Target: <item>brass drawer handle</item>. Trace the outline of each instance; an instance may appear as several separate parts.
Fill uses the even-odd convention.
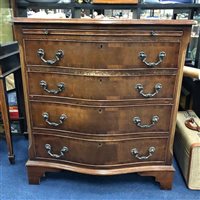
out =
[[[141,94],[143,97],[148,98],[153,97],[154,96],[159,93],[159,92],[162,88],[162,84],[158,83],[153,87],[155,88],[155,92],[153,93],[146,93],[145,95],[144,90],[144,88],[142,84],[137,84],[135,88],[136,88],[140,95]]]
[[[138,152],[137,148],[133,148],[131,151],[131,154],[137,158],[137,159],[142,160],[146,160],[150,158],[152,156],[156,149],[155,147],[149,147],[148,151],[148,155],[147,156],[143,156],[139,155],[139,150]]]
[[[45,54],[45,53],[43,49],[38,49],[37,53],[41,60],[46,64],[52,65],[56,63],[58,61],[64,56],[64,52],[62,50],[58,50],[55,55],[55,56],[56,57],[51,60],[47,60],[44,58]]]
[[[64,114],[61,115],[59,119],[59,123],[54,122],[50,122],[49,119],[49,114],[46,112],[45,111],[42,115],[46,123],[50,125],[51,126],[57,127],[58,126],[62,124],[63,124],[64,120],[67,119],[67,116]]]
[[[58,90],[53,89],[51,90],[48,89],[48,83],[47,85],[46,81],[42,80],[40,82],[40,86],[45,90],[43,91],[47,91],[46,92],[51,94],[51,93],[53,94],[57,94],[63,91],[65,87],[64,83],[61,82],[57,84]]]
[[[148,67],[154,67],[158,65],[163,61],[164,57],[166,57],[166,53],[163,51],[160,52],[158,56],[159,60],[156,62],[148,62],[146,61],[147,57],[147,56],[142,50],[139,54],[139,57],[141,61],[145,63]]]
[[[55,158],[59,158],[65,155],[64,154],[64,153],[70,151],[67,149],[69,148],[65,146],[61,148],[63,149],[60,150],[60,154],[59,155],[57,154],[51,153],[51,149],[52,149],[50,144],[45,144],[45,149],[46,149],[48,154],[52,157]]]
[[[137,126],[141,128],[149,128],[153,126],[159,121],[159,117],[157,116],[153,116],[151,120],[151,124],[145,125],[147,124],[142,124],[141,121],[140,117],[137,116],[133,118],[133,121],[136,125]]]

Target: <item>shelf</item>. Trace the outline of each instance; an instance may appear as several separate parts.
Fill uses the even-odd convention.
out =
[[[80,4],[75,2],[75,0],[71,0],[71,3],[31,3],[24,0],[13,0],[12,3],[13,8],[15,17],[27,17],[27,8],[37,9],[59,9],[66,10],[71,9],[70,14],[72,18],[80,18],[80,17],[82,13],[81,9],[89,10],[91,11],[86,11],[88,15],[88,12],[91,16],[95,9],[98,13],[105,13],[102,11],[107,10],[131,10],[134,19],[140,19],[142,16],[144,10],[150,10],[150,15],[154,15],[156,11],[154,10],[169,10],[169,9],[173,10],[172,19],[176,19],[178,18],[178,14],[185,12],[187,13],[187,18],[190,19],[194,19],[194,16],[200,14],[200,4],[192,3],[149,3],[127,4],[100,4],[86,3],[82,3]],[[196,56],[199,60],[200,44],[200,39],[197,46],[198,48]],[[200,66],[200,64],[195,61],[195,66]]]
[[[136,8],[141,9],[200,9],[200,4],[188,3],[183,4],[175,3],[168,4],[156,3],[149,3],[129,4],[101,4],[83,3],[81,4],[73,2],[69,3],[30,3],[22,0],[22,1],[17,2],[17,7],[20,8],[48,8],[62,9],[66,8],[66,9],[70,8],[79,9],[138,9]]]
[[[85,9],[130,9],[137,8],[138,5],[136,4],[99,4],[83,3],[81,4],[73,2],[69,3],[35,3],[31,3],[24,1],[19,1],[21,2],[17,2],[17,7],[20,8],[49,8],[62,9],[66,8]]]
[[[156,3],[152,4],[148,3],[143,3],[142,5],[142,3],[138,5],[139,8],[144,9],[200,9],[200,4],[188,3],[183,4],[181,3],[174,3],[168,4]]]

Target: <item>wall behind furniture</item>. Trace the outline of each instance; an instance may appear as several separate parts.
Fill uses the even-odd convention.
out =
[[[12,12],[9,5],[9,0],[0,0],[0,44],[3,44],[13,41],[13,34],[11,22],[10,23],[12,16]]]

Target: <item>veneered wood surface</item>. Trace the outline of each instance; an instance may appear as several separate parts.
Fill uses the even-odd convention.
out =
[[[128,106],[85,106],[83,105],[43,102],[36,101],[31,103],[30,111],[32,122],[32,129],[39,128],[52,129],[57,130],[78,132],[92,134],[121,134],[125,133],[152,132],[168,132],[169,128],[172,106],[170,105],[144,105],[136,106],[132,105]],[[158,123],[149,128],[141,128],[136,125],[133,121],[133,117],[140,117],[142,126],[143,124],[149,125],[152,124],[152,116],[158,116],[159,118]],[[68,118],[60,125],[56,127],[48,125],[42,116],[46,111],[49,115],[49,121],[59,123],[60,115],[65,114]]]
[[[27,163],[29,182],[34,184],[39,183],[40,177],[47,171],[55,171],[63,169],[89,174],[102,175],[108,175],[138,172],[147,176],[154,176],[163,189],[170,189],[172,185],[172,179],[174,170],[172,166],[172,150],[176,118],[178,107],[185,54],[189,40],[191,28],[193,21],[183,20],[112,20],[53,20],[14,18],[15,28],[15,34],[18,39],[22,53],[23,73],[23,79],[25,86],[25,95],[27,102],[27,117],[29,121],[30,146],[29,151],[30,159]],[[151,162],[152,157],[146,162],[138,162],[131,167],[114,167],[120,163],[127,165],[131,157],[125,155],[133,144],[141,148],[141,153],[145,155],[149,145],[154,145],[162,151],[155,156],[157,160],[162,160],[161,166]],[[62,96],[58,98],[40,93],[37,83],[41,77],[48,79],[49,87],[53,87],[55,81],[59,81],[65,76],[64,80],[71,82],[73,86],[69,87],[71,97]],[[138,97],[136,93],[129,97],[131,77],[135,81],[142,81],[148,90],[152,90],[152,84],[157,80],[162,82],[166,92],[158,94],[159,96],[146,101]],[[77,157],[76,153],[69,158],[79,163],[80,166],[73,166],[72,162],[49,158],[44,147],[47,141],[58,154],[60,150],[60,146],[67,145],[81,154],[79,146],[87,153],[92,148],[92,157]],[[45,59],[54,59],[55,52],[61,47],[64,52],[64,57],[54,65],[50,66],[43,63],[37,54],[38,48],[43,48],[45,52]],[[160,51],[166,51],[166,57],[156,68],[150,69],[138,58],[138,54],[142,49],[147,55],[147,62],[156,62]],[[152,113],[158,113],[160,121],[152,127],[145,129],[133,126],[132,118],[137,115],[141,118],[142,123],[147,124],[151,123]],[[50,128],[42,118],[42,112],[49,112],[49,121],[59,121],[59,117],[64,111],[68,118],[59,128]],[[110,166],[108,170],[97,166],[106,166],[107,162]],[[88,91],[77,87],[80,83],[83,89],[88,84]],[[94,159],[97,154],[102,156],[99,161]],[[124,100],[116,102],[112,100],[120,98]],[[30,87],[32,81],[37,86]],[[100,151],[101,145],[106,149]],[[91,169],[90,165],[94,165],[95,169]],[[98,91],[103,87],[102,94]],[[110,155],[115,155],[112,161]],[[105,81],[107,86],[102,86]],[[43,74],[37,76],[37,72]],[[124,142],[121,141],[124,134]],[[89,166],[83,166],[85,162]],[[54,148],[53,142],[57,143]],[[112,93],[112,97],[107,96]],[[106,151],[108,155],[104,157]]]
[[[26,57],[25,57],[27,65],[46,65],[40,58],[37,53],[39,49],[43,49],[45,53],[44,59],[51,60],[55,59],[55,54],[60,50],[64,51],[64,56],[60,60],[56,62],[53,66],[59,66],[71,68],[102,69],[128,69],[141,68],[148,69],[148,67],[139,57],[140,53],[143,52],[145,53],[147,57],[146,61],[149,63],[155,63],[159,61],[159,55],[161,52],[165,52],[166,56],[161,63],[156,66],[156,68],[177,68],[179,48],[180,42],[168,42],[170,41],[162,42],[155,42],[153,37],[150,41],[145,42],[143,41],[128,40],[130,41],[114,41],[110,42],[103,39],[99,41],[84,41],[78,38],[74,40],[66,41],[59,37],[55,40],[50,40],[46,39],[40,40],[30,40],[28,38],[25,42],[26,53]]]
[[[52,134],[47,136],[47,135],[38,134],[34,134],[36,152],[35,157],[39,159],[47,159],[53,162],[65,162],[68,164],[81,165],[95,168],[99,167],[104,168],[116,167],[133,165],[139,165],[143,163],[145,165],[164,164],[165,160],[166,150],[167,143],[168,141],[166,137],[155,138],[118,139],[104,140],[104,138],[100,138],[97,140],[90,139],[90,140],[72,137],[59,137]],[[60,152],[63,147],[67,147],[69,151],[62,154],[64,155],[57,159],[49,155],[45,147],[46,144],[50,144],[52,149],[51,148],[51,153],[59,156]],[[132,148],[137,148],[139,156],[148,156],[150,158],[141,160],[135,157],[131,152]],[[155,151],[150,157],[148,151],[150,147],[155,147]]]
[[[31,26],[34,24],[39,24],[43,26],[45,29],[44,25],[49,24],[59,24],[60,27],[63,24],[74,24],[78,25],[80,24],[84,25],[84,26],[89,24],[94,25],[109,25],[107,26],[118,25],[122,26],[125,25],[137,25],[142,26],[140,25],[145,25],[144,29],[147,29],[148,26],[153,26],[151,25],[159,26],[157,25],[164,26],[172,26],[168,29],[179,26],[181,27],[186,26],[188,26],[190,29],[192,24],[193,25],[197,23],[196,21],[192,20],[145,20],[132,19],[130,20],[106,20],[86,19],[80,19],[76,18],[70,19],[57,19],[37,18],[28,18],[16,17],[13,19],[13,23],[16,24],[26,24],[26,26]]]
[[[169,75],[157,75],[151,74],[147,75],[143,75],[143,71],[141,70],[139,75],[135,75],[113,76],[105,76],[101,73],[94,76],[92,72],[90,73],[93,75],[85,74],[79,75],[58,73],[50,72],[34,72],[28,73],[29,81],[32,83],[29,86],[30,96],[39,95],[47,95],[55,98],[59,97],[63,97],[77,99],[98,100],[108,100],[112,101],[119,100],[125,100],[138,99],[142,100],[157,99],[167,99],[172,100],[174,96],[175,74]],[[58,90],[58,84],[63,82],[64,86],[64,90],[57,94],[49,93],[43,89],[40,85],[41,80],[47,82],[47,89],[51,91],[52,90]],[[155,96],[150,98],[144,97],[136,87],[138,84],[142,84],[143,88],[144,95],[149,94],[154,94],[156,91],[155,86],[161,83],[162,87]]]

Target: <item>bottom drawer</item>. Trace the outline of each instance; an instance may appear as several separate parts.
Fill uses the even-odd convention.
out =
[[[156,163],[161,164],[165,162],[166,149],[168,142],[168,138],[164,137],[156,138],[151,138],[129,139],[98,140],[92,139],[87,139],[74,138],[66,136],[45,135],[39,134],[34,134],[35,147],[36,159],[42,159],[55,161],[66,162],[78,165],[99,166],[126,165],[135,163],[136,164],[142,162],[143,165],[146,161],[149,164]]]

